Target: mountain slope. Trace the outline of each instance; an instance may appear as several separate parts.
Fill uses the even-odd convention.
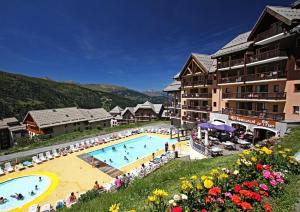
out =
[[[166,101],[166,97],[164,96],[150,96],[140,92],[124,87],[112,85],[102,84],[84,84],[86,85],[82,85],[82,86],[93,90],[105,92],[112,94],[118,95],[129,99],[134,101],[138,101],[142,102],[149,101],[153,103],[163,103]]]
[[[16,116],[18,119],[22,120],[27,111],[35,109],[40,109],[64,107],[68,107],[75,106],[83,108],[88,108],[103,107],[108,110],[117,105],[122,107],[133,106],[143,101],[137,101],[112,93],[103,92],[103,91],[89,89],[72,83],[62,83],[50,80],[25,76],[22,75],[9,73],[0,71],[0,117]]]

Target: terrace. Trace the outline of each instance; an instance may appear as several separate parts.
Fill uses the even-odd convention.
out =
[[[210,93],[191,93],[187,94],[182,94],[182,98],[212,98],[212,94]]]
[[[253,117],[261,119],[269,120],[280,121],[284,120],[285,115],[284,113],[276,112],[266,112],[266,110],[260,111],[249,110],[245,109],[229,108],[223,108],[222,111],[223,114],[232,115],[241,115],[246,116]]]
[[[274,93],[266,92],[244,92],[240,93],[224,93],[222,94],[222,98],[227,99],[256,99],[273,100],[284,100],[286,97],[286,93],[284,92],[278,92]]]

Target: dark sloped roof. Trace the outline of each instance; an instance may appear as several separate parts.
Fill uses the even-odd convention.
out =
[[[250,31],[240,34],[237,36],[223,47],[214,54],[213,53],[212,58],[214,58],[228,54],[235,52],[241,51],[246,49],[251,45],[252,41],[247,41],[249,34],[250,36]]]
[[[179,91],[180,91],[181,86],[181,82],[176,80],[175,80],[165,88],[163,90],[164,92]]]

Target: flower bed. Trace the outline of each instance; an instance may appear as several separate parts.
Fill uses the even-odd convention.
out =
[[[278,146],[273,149],[263,147],[258,147],[253,151],[244,150],[235,164],[227,168],[218,168],[211,170],[211,172],[204,176],[198,176],[194,175],[189,178],[181,178],[180,193],[175,195],[172,199],[168,201],[168,195],[165,191],[158,189],[153,192],[148,199],[149,207],[149,211],[171,212],[188,211],[225,211],[229,209],[236,211],[249,211],[253,210],[266,211],[272,211],[272,207],[270,203],[270,198],[280,197],[284,192],[285,187],[289,182],[289,176],[299,174],[300,166],[293,156],[289,155],[291,150]],[[114,207],[110,211],[116,212],[119,211],[119,206],[116,211]]]

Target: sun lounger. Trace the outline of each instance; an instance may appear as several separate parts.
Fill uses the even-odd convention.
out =
[[[33,167],[33,163],[29,161],[24,161],[23,164],[25,167]]]
[[[83,140],[80,144],[81,148],[82,149],[88,148],[87,147],[87,146]]]
[[[15,169],[18,170],[24,170],[25,168],[23,164],[22,163],[18,163],[20,164],[15,165]]]
[[[75,144],[75,146],[74,145],[70,145],[70,150],[71,152],[76,152],[79,151],[79,148],[78,147],[79,146],[79,143]],[[78,145],[78,146],[77,145]]]
[[[4,171],[9,172],[13,172],[14,171],[13,167],[12,167],[10,162],[8,162],[4,164]]]
[[[51,212],[52,210],[52,206],[50,204],[47,204],[42,206],[41,205],[40,212]]]
[[[47,160],[44,155],[43,153],[39,153],[38,156],[39,159],[44,162],[44,161],[48,161]]]
[[[0,168],[0,176],[5,175],[5,173],[1,167]]]
[[[35,205],[31,205],[28,210],[28,212],[38,212],[39,211],[39,207],[38,204],[33,204]]]
[[[52,151],[52,155],[55,157],[60,157],[60,153],[59,155],[56,149],[53,149]]]
[[[37,164],[43,163],[42,162],[37,156],[33,156],[32,159],[33,162]]]
[[[50,151],[48,151],[44,154],[46,154],[46,158],[49,160],[51,160],[55,158],[51,155]]]

